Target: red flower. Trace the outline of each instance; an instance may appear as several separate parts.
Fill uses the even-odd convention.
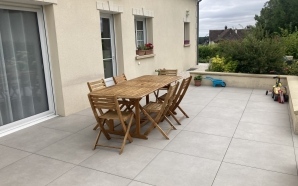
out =
[[[152,43],[149,43],[145,44],[146,49],[153,49],[153,44]]]

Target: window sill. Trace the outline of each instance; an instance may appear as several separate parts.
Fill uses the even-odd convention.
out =
[[[190,47],[192,45],[188,44],[184,44],[184,47]]]
[[[151,54],[149,55],[137,56],[134,58],[138,60],[142,59],[151,58],[155,56],[155,54]]]

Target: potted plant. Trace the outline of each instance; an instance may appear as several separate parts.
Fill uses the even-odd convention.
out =
[[[153,44],[152,43],[149,43],[145,44],[146,51],[146,55],[154,54],[153,53]]]
[[[200,75],[198,75],[194,77],[195,86],[201,86],[202,76]]]
[[[151,43],[147,43],[144,45],[140,45],[137,47],[136,54],[140,56],[153,54],[153,44]]]

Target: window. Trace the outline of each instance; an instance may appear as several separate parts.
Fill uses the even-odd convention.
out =
[[[188,22],[184,22],[184,45],[188,46],[190,43],[190,23]]]
[[[146,34],[147,36],[146,28],[146,19],[136,19],[135,22],[135,31],[136,35],[135,33],[136,41],[136,47],[140,46],[144,46],[147,42],[147,39]]]
[[[42,11],[41,9],[19,8],[0,6],[0,125],[1,127],[0,132],[7,130],[11,127],[22,125],[26,122],[54,113],[53,97],[52,93],[49,66],[47,54],[47,48],[45,42],[45,34]]]

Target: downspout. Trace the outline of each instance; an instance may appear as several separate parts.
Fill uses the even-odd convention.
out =
[[[197,26],[196,35],[197,37],[196,38],[197,44],[195,48],[196,48],[196,66],[198,63],[198,59],[199,53],[198,49],[199,41],[199,3],[203,0],[198,0],[197,3]]]

